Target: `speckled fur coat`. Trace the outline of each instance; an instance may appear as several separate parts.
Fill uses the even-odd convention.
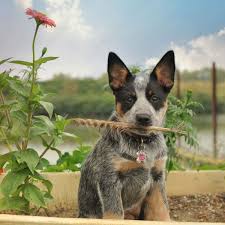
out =
[[[165,188],[165,168],[167,149],[163,134],[160,132],[148,135],[144,133],[124,133],[114,130],[105,130],[101,138],[97,143],[93,151],[89,154],[82,167],[78,198],[79,206],[79,217],[86,218],[136,219],[155,220],[170,220]],[[109,82],[115,96],[116,102],[116,110],[110,119],[114,121],[121,121],[144,126],[151,125],[162,126],[164,119],[167,105],[166,102],[167,96],[173,85],[175,68],[174,59],[174,53],[171,51],[166,53],[151,73],[144,73],[133,76],[122,61],[114,53],[110,53],[108,63]],[[139,163],[137,161],[137,152],[141,149],[146,153],[146,161]],[[131,95],[133,99],[130,100]]]

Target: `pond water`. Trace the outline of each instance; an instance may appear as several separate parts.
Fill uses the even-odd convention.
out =
[[[212,120],[211,116],[207,115],[201,116],[199,115],[194,121],[194,125],[196,126],[197,130],[197,137],[199,144],[199,148],[198,146],[197,152],[211,156],[213,156],[213,135],[212,124]],[[218,118],[217,140],[218,158],[224,158],[225,160],[225,115],[219,115]]]

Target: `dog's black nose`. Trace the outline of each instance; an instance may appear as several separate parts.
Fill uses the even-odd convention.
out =
[[[136,120],[138,124],[144,126],[148,126],[152,125],[151,117],[147,114],[137,114],[136,116]]]

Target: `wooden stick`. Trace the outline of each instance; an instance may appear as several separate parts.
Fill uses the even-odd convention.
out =
[[[100,128],[107,128],[120,130],[124,131],[135,130],[141,130],[146,131],[150,133],[154,131],[163,132],[169,132],[178,133],[184,135],[187,133],[179,129],[172,128],[168,128],[152,126],[145,127],[143,126],[136,126],[128,123],[122,122],[118,122],[101,120],[91,119],[73,118],[74,119],[70,119],[78,126],[84,126]]]

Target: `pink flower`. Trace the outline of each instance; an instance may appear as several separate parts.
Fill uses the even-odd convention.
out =
[[[56,27],[56,25],[54,21],[46,16],[46,15],[42,13],[37,11],[30,8],[27,8],[26,10],[26,14],[30,16],[32,17],[30,18],[34,18],[38,24],[42,24],[47,26],[51,26],[52,28],[52,26]]]

